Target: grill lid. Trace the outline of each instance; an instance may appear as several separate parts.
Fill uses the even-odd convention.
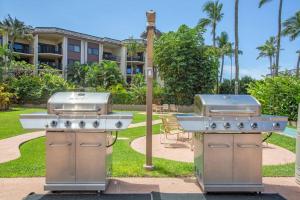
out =
[[[58,92],[51,96],[51,97],[48,101],[48,113],[51,114],[88,114],[86,115],[95,114],[106,114],[111,112],[111,97],[110,93],[103,93],[83,92]]]
[[[195,108],[195,112],[201,115],[206,116],[261,116],[261,106],[259,102],[253,97],[249,95],[196,95],[194,103]]]

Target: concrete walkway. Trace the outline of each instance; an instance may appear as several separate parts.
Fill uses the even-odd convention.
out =
[[[25,142],[36,138],[41,137],[45,135],[45,131],[37,131],[39,132],[34,132],[20,135],[12,137],[5,139],[0,140],[0,163],[8,162],[8,161],[16,159],[21,156],[19,149],[19,146]]]
[[[191,177],[185,178],[135,178],[132,177],[128,178],[115,178],[111,180],[107,190],[105,193],[111,194],[116,193],[149,193],[153,191],[155,192],[168,193],[202,193],[201,189],[197,183],[195,178]],[[0,178],[0,200],[19,200],[25,198],[28,194],[33,192],[37,194],[46,194],[47,192],[43,191],[43,186],[45,181],[44,177],[37,177],[33,178]],[[268,177],[262,179],[265,187],[264,193],[278,193],[284,197],[289,200],[299,200],[300,192],[300,186],[296,184],[293,177],[282,177],[274,178]]]
[[[171,135],[167,141],[162,141],[162,142],[166,142],[169,144],[161,144],[161,135],[153,135],[153,147],[152,149],[154,157],[163,158],[165,159],[192,163],[194,160],[194,154],[190,147],[190,143],[185,140],[181,141],[176,141],[176,137]],[[272,144],[268,144],[263,146],[263,165],[277,165],[282,164],[291,163],[295,162],[295,154],[292,152],[278,146]],[[141,137],[136,139],[131,142],[131,147],[138,152],[145,154],[146,139],[145,137]]]
[[[19,158],[21,155],[19,149],[20,145],[27,141],[40,137],[41,137],[45,135],[45,131],[37,131],[39,132],[35,132],[24,134],[23,134],[5,139],[0,140],[0,163],[2,163]],[[146,122],[139,122],[141,123],[137,123],[131,124],[130,123],[129,128],[134,128],[139,127],[146,126]],[[161,120],[154,120],[152,123],[153,125],[161,123]],[[121,138],[119,139],[123,139],[125,138]]]

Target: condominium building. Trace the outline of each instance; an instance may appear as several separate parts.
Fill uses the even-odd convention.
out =
[[[35,65],[38,70],[41,64],[46,64],[54,68],[61,70],[64,75],[70,66],[79,61],[82,64],[89,64],[106,60],[115,61],[120,68],[122,74],[127,82],[130,82],[132,75],[139,73],[144,73],[145,69],[145,52],[139,52],[134,56],[128,56],[127,50],[125,45],[128,40],[118,40],[104,37],[104,38],[77,32],[54,27],[37,27],[32,30],[33,40],[29,41],[20,39],[17,39],[13,48],[18,55],[18,59],[22,60]],[[0,35],[0,41],[2,45],[11,43],[7,35]],[[139,40],[137,41],[144,44],[144,40]]]

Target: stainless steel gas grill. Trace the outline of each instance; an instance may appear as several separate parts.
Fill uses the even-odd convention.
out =
[[[205,192],[217,192],[228,191],[235,192],[259,192],[263,190],[262,177],[262,137],[261,132],[283,131],[287,123],[287,117],[265,115],[261,115],[261,105],[256,99],[248,95],[195,95],[194,104],[195,113],[192,115],[178,115],[177,117],[180,124],[185,131],[193,132],[195,172],[199,183]]]
[[[117,138],[117,131],[122,130],[127,128],[131,122],[132,118],[132,114],[124,113],[112,113],[111,96],[109,93],[66,92],[61,92],[53,95],[48,102],[48,113],[26,114],[20,116],[20,120],[24,128],[29,129],[46,129],[46,183],[44,189],[53,191],[66,190],[93,190],[100,191],[105,190],[111,173],[111,162],[112,146]],[[113,140],[112,131],[116,131],[116,136]]]

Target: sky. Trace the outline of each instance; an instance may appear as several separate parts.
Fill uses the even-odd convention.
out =
[[[27,24],[35,27],[39,26],[46,27],[58,27],[102,37],[108,37],[116,39],[126,39],[131,36],[138,38],[145,29],[146,25],[146,20],[145,11],[152,9],[157,12],[156,27],[163,32],[173,31],[177,29],[182,23],[192,27],[196,25],[199,19],[207,16],[202,12],[203,5],[207,0],[97,0],[11,0],[0,0],[0,20],[4,19],[8,14],[19,19]],[[277,26],[278,4],[279,0],[274,0],[259,9],[258,4],[259,0],[240,0],[239,11],[239,32],[240,50],[244,51],[240,58],[240,76],[249,75],[258,79],[269,72],[268,67],[269,63],[267,58],[257,60],[258,52],[256,48],[264,43],[269,37],[277,35]],[[295,68],[297,60],[297,56],[296,52],[300,47],[300,38],[292,42],[287,38],[282,38],[280,60],[281,70]],[[234,42],[234,0],[220,0],[223,4],[223,9],[224,17],[217,27],[217,34],[226,31],[229,35],[230,40]],[[300,10],[300,0],[284,0],[283,5],[282,17],[283,21],[293,15]],[[230,77],[230,60],[226,57],[224,70],[226,79]],[[209,27],[205,35],[205,43],[211,46],[212,42],[211,30]]]

